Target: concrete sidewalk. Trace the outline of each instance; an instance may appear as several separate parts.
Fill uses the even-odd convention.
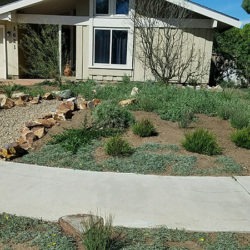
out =
[[[0,213],[4,212],[31,217],[42,218],[46,220],[56,220],[60,217],[65,215],[90,212],[102,215],[114,215],[114,225],[119,225],[131,227],[146,227],[164,225],[170,228],[176,228],[197,231],[227,231],[250,232],[250,177],[236,177],[236,179],[229,177],[179,177],[108,173],[52,168],[0,161]]]

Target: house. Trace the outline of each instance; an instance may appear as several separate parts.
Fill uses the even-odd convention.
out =
[[[140,61],[136,55],[140,49],[138,44],[134,36],[134,24],[129,16],[133,10],[132,0],[20,0],[16,1],[12,0],[7,0],[8,4],[0,6],[0,79],[13,78],[19,78],[21,75],[20,70],[21,58],[18,45],[20,37],[18,30],[18,24],[53,24],[59,26],[59,50],[61,55],[61,33],[63,29],[67,29],[69,48],[70,46],[70,60],[75,66],[75,73],[76,79],[91,79],[109,81],[118,81],[125,75],[129,76],[131,80],[142,81],[153,78],[149,69]],[[170,4],[181,5],[192,14],[192,18],[182,23],[182,27],[185,32],[188,39],[192,40],[195,45],[194,49],[202,53],[203,65],[210,65],[206,68],[206,72],[200,81],[204,83],[208,83],[213,41],[213,34],[215,30],[224,30],[234,27],[240,27],[241,23],[238,20],[190,1],[182,0],[165,0]],[[61,56],[59,60],[62,65]]]

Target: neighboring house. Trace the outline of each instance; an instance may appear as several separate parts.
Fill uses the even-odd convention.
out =
[[[132,0],[22,0],[16,1],[6,0],[7,4],[0,6],[0,78],[16,78],[20,77],[20,66],[22,59],[18,51],[19,35],[17,24],[27,23],[32,24],[52,24],[59,25],[59,35],[61,38],[62,27],[67,29],[69,38],[70,56],[70,60],[75,66],[76,78],[80,79],[111,80],[116,81],[121,79],[125,75],[130,76],[131,80],[142,81],[153,78],[152,74],[138,59],[136,55],[139,49],[133,35],[134,26],[130,17]],[[214,29],[223,30],[233,27],[240,27],[241,23],[237,20],[233,18],[189,1],[179,0],[165,0],[172,4],[182,5],[192,14],[192,18],[187,23],[183,22],[183,28],[187,34],[188,38],[195,42],[195,49],[202,51],[203,55],[204,65],[210,65],[212,50]],[[202,77],[202,82],[207,83],[209,79],[209,66],[206,75]],[[60,54],[61,52],[61,46],[59,45]]]

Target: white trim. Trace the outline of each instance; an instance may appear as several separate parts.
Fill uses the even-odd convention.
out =
[[[34,4],[36,4],[45,0],[20,0],[18,1],[4,5],[5,6],[0,7],[0,14],[1,14],[12,11],[22,8],[33,5]]]
[[[59,59],[58,57],[59,69],[59,74],[61,78],[62,75],[62,26],[60,25],[58,25],[58,55]]]
[[[104,27],[114,28],[112,27],[120,28],[131,28],[129,27],[133,26],[133,22],[130,18],[126,17],[127,18],[121,17],[105,17],[101,16],[103,17],[95,17],[93,20],[93,26]]]
[[[8,13],[0,14],[0,20],[9,21],[11,20],[11,13],[10,12],[6,12]]]
[[[4,25],[0,25],[0,31],[2,28],[3,40],[3,58],[0,59],[1,61],[2,59],[3,65],[3,71],[0,73],[3,75],[0,75],[0,78],[7,79],[7,67],[6,63],[7,65],[6,56],[6,42],[5,31],[5,27]]]
[[[92,48],[92,52],[90,56],[90,61],[89,68],[93,68],[110,69],[126,69],[130,70],[132,69],[133,53],[133,35],[130,28],[110,27],[105,27],[93,27],[92,32],[92,40],[93,44]],[[95,63],[94,62],[95,55],[94,50],[95,46],[95,38],[94,40],[95,35],[95,31],[96,29],[109,30],[111,31],[110,44],[110,61],[111,61],[111,57],[112,49],[111,50],[112,42],[112,31],[115,30],[124,30],[128,32],[127,43],[127,60],[126,64],[111,64],[111,62],[109,64]]]
[[[17,22],[20,23],[40,24],[45,24],[64,25],[71,25],[80,26],[89,25],[89,17],[87,16],[70,16],[52,15],[48,15],[28,14],[17,14],[16,17]]]
[[[192,11],[216,20],[223,23],[227,24],[234,27],[240,28],[241,26],[241,22],[233,18],[223,14],[201,6],[191,2],[189,2],[185,0],[166,0],[166,1],[177,5]]]

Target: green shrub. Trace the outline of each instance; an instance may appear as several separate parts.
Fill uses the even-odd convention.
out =
[[[220,103],[217,108],[217,114],[221,119],[226,120],[230,119],[231,116],[233,112],[232,107],[233,104],[230,102],[223,102],[225,103]]]
[[[77,153],[78,149],[82,146],[91,144],[93,141],[102,137],[112,136],[113,135],[120,131],[107,129],[86,128],[85,127],[81,129],[71,129],[67,130],[61,134],[60,134],[53,136],[53,140],[49,143],[52,144],[60,144],[62,148],[75,154]]]
[[[134,122],[134,118],[130,112],[126,109],[121,107],[116,104],[113,104],[109,102],[104,102],[96,107],[93,113],[93,118],[94,122],[97,127],[108,128],[117,128],[124,129]]]
[[[112,242],[112,233],[113,229],[112,224],[112,217],[107,218],[105,223],[97,216],[92,216],[87,220],[83,221],[82,225],[83,227],[84,232],[82,236],[83,240],[83,244],[86,249],[87,250],[106,250],[111,248]]]
[[[230,117],[230,122],[233,128],[241,129],[248,126],[250,123],[250,116],[248,112],[241,109],[235,109],[232,113]]]
[[[140,121],[135,123],[132,128],[134,134],[139,135],[141,137],[147,137],[156,135],[157,133],[154,127],[154,126],[151,121],[147,119],[144,119]]]
[[[178,122],[179,127],[182,128],[187,128],[191,123],[194,119],[194,113],[191,111],[187,111],[183,113]]]
[[[128,142],[123,139],[119,136],[115,136],[111,138],[110,138],[105,145],[105,151],[108,155],[117,156],[126,156],[131,155],[134,151],[132,147],[130,146]]]
[[[241,129],[242,130],[238,130],[232,134],[231,138],[234,143],[238,146],[243,148],[250,149],[250,125],[249,127]]]
[[[202,154],[211,155],[215,155],[220,154],[222,150],[221,149],[218,145],[216,141],[216,139],[214,135],[208,131],[203,129],[196,129],[194,132],[186,134],[185,139],[182,144],[186,150]]]

